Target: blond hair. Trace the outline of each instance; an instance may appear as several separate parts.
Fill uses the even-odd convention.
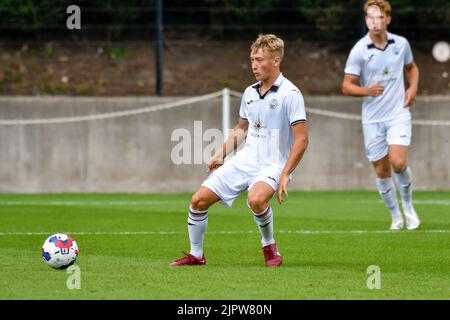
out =
[[[390,1],[382,0],[367,0],[364,6],[364,11],[367,15],[367,11],[370,6],[375,6],[379,7],[381,11],[382,11],[388,16],[390,16],[392,11],[392,8],[389,2]]]
[[[283,59],[284,53],[284,41],[276,36],[272,34],[260,34],[256,40],[255,40],[251,46],[251,50],[254,51],[265,48],[269,50],[271,56],[274,57],[279,56],[281,61]]]

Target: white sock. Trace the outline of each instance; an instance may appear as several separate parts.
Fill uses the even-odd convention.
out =
[[[377,178],[376,182],[380,195],[384,202],[387,208],[390,210],[391,216],[394,219],[403,219],[399,208],[395,186],[391,177],[385,179],[381,179]]]
[[[257,224],[262,237],[262,246],[266,246],[275,243],[275,241],[273,235],[273,212],[270,206],[267,209],[260,213],[259,214],[252,211],[253,213],[254,219]]]
[[[188,228],[189,236],[191,247],[190,254],[200,259],[203,255],[203,245],[204,235],[207,227],[208,221],[208,211],[203,211],[193,210],[191,206],[189,210],[188,223]]]
[[[406,170],[400,173],[395,173],[396,178],[398,183],[400,195],[401,195],[403,208],[408,211],[411,211],[412,203],[412,176],[410,167],[408,166]]]

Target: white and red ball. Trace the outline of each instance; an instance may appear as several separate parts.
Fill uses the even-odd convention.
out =
[[[41,250],[41,254],[43,259],[49,267],[57,269],[64,269],[75,263],[78,255],[78,248],[77,244],[74,239],[70,236],[66,234],[54,234],[47,239],[44,243]]]

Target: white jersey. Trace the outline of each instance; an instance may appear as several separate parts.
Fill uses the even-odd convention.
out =
[[[245,144],[243,148],[237,152],[236,157],[242,161],[270,166],[274,165],[283,168],[289,156],[293,142],[293,135],[291,131],[291,126],[306,122],[306,115],[303,97],[299,89],[281,74],[280,74],[273,86],[261,97],[259,90],[261,84],[259,82],[247,88],[244,93],[241,103],[240,110],[240,117],[249,121],[249,128]]]
[[[370,87],[376,83],[380,84],[384,87],[384,91],[382,95],[377,97],[367,96],[363,98],[362,115],[362,123],[369,123],[384,122],[399,118],[411,118],[410,110],[404,106],[405,97],[404,74],[404,66],[413,63],[413,55],[409,44],[406,38],[387,32],[387,38],[388,42],[384,50],[377,48],[371,39],[369,33],[363,38],[357,42],[351,51],[346,64],[345,70],[345,74],[359,77],[361,87]]]

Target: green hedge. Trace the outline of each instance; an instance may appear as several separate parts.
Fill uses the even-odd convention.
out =
[[[341,41],[350,38],[354,39],[359,36],[361,5],[361,0],[343,0],[339,1],[319,0],[201,0],[194,1],[179,0],[164,0],[164,14],[165,30],[175,33],[191,32],[222,39],[242,37],[247,30],[252,37],[259,32],[275,32],[288,35],[295,35],[299,38],[307,40]],[[38,38],[64,35],[67,16],[66,7],[72,4],[80,5],[82,12],[82,35],[88,39],[94,35],[112,40],[123,40],[132,34],[152,37],[154,22],[154,0],[87,0],[81,1],[47,0],[1,0],[0,5],[0,39],[20,37]],[[449,37],[450,4],[449,0],[391,0],[393,7],[393,28],[420,41],[427,40],[431,37]]]

